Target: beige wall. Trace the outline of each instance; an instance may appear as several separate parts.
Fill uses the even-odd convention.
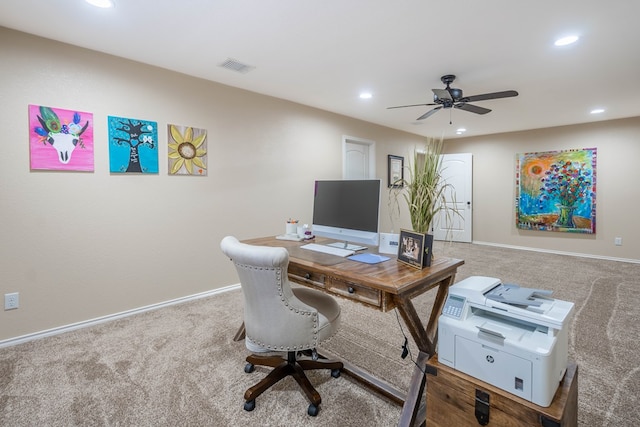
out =
[[[408,156],[413,146],[422,144],[424,138],[291,103],[0,28],[0,125],[3,131],[0,164],[0,294],[20,292],[20,309],[0,312],[0,341],[194,294],[237,283],[235,271],[219,250],[219,240],[228,233],[245,238],[282,233],[287,217],[310,221],[313,179],[340,179],[343,135],[376,141],[377,175],[386,184],[387,154]],[[572,128],[448,141],[448,152],[474,152],[474,240],[639,259],[638,232],[632,221],[638,202],[628,195],[639,173],[631,169],[631,161],[639,156],[632,137],[638,137],[638,119]],[[538,235],[518,232],[513,225],[514,157],[516,152],[598,146],[598,233],[595,237]],[[27,104],[39,104],[94,113],[95,173],[29,171]],[[128,176],[109,174],[106,116],[112,115],[158,121],[160,174]],[[208,177],[167,176],[166,123],[200,127],[208,130]],[[382,201],[381,231],[410,227],[404,207],[402,218],[391,221],[386,199]],[[625,238],[623,247],[613,248],[613,235]]]
[[[313,179],[341,179],[343,134],[376,141],[378,176],[386,180],[386,154],[402,154],[396,149],[421,143],[424,138],[291,103],[8,30],[0,27],[0,125],[3,130],[0,163],[0,272],[0,297],[9,292],[20,292],[20,309],[0,312],[0,340],[7,339],[194,294],[237,283],[236,271],[219,250],[219,240],[229,233],[244,238],[281,234],[287,217],[311,221]],[[29,171],[27,104],[42,105],[93,112],[95,124],[95,173]],[[107,115],[152,120],[158,122],[160,174],[128,176],[108,173]],[[208,177],[167,176],[166,123],[200,127],[208,130]]]
[[[574,253],[635,260],[640,260],[640,227],[637,223],[637,213],[640,208],[640,191],[637,186],[640,181],[640,169],[635,164],[640,157],[640,118],[627,119],[545,129],[452,140],[446,144],[448,152],[473,152],[473,238],[474,242],[485,242]],[[597,181],[596,235],[591,235],[519,230],[515,224],[515,200],[516,196],[515,175],[517,153],[586,148],[597,148]],[[614,246],[614,237],[623,237],[623,246]]]

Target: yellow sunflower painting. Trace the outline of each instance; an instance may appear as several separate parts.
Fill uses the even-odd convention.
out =
[[[169,175],[188,175],[207,176],[207,130],[170,124],[168,124],[168,163]]]

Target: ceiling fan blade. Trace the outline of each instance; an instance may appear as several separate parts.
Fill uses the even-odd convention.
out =
[[[474,113],[479,114],[486,114],[492,111],[492,110],[486,108],[473,105],[465,103],[455,104],[455,108]]]
[[[448,90],[444,89],[432,89],[433,93],[435,94],[438,99],[445,100],[453,100]]]
[[[417,120],[422,120],[427,118],[438,111],[444,107],[440,106],[429,111],[416,119]]]
[[[460,101],[467,102],[473,102],[487,100],[503,98],[512,97],[518,96],[518,92],[513,90],[505,91],[484,94],[469,96],[470,97],[465,97]]]
[[[427,104],[420,104],[406,105],[390,107],[387,107],[387,109],[392,109],[409,107],[424,106],[430,106],[435,105],[437,104],[429,103]]]

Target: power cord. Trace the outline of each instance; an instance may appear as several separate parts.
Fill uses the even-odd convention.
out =
[[[399,327],[402,334],[404,338],[404,342],[402,348],[401,358],[404,359],[408,356],[413,364],[425,375],[427,374],[426,369],[419,366],[413,357],[410,349],[408,345],[408,339],[405,333],[396,308],[394,310]]]

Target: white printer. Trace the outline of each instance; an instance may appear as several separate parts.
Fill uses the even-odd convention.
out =
[[[451,286],[439,320],[438,339],[438,358],[439,362],[500,388],[540,406],[548,407],[566,370],[567,362],[569,322],[573,311],[573,303],[550,298],[551,292],[502,283],[498,278],[472,276]]]

